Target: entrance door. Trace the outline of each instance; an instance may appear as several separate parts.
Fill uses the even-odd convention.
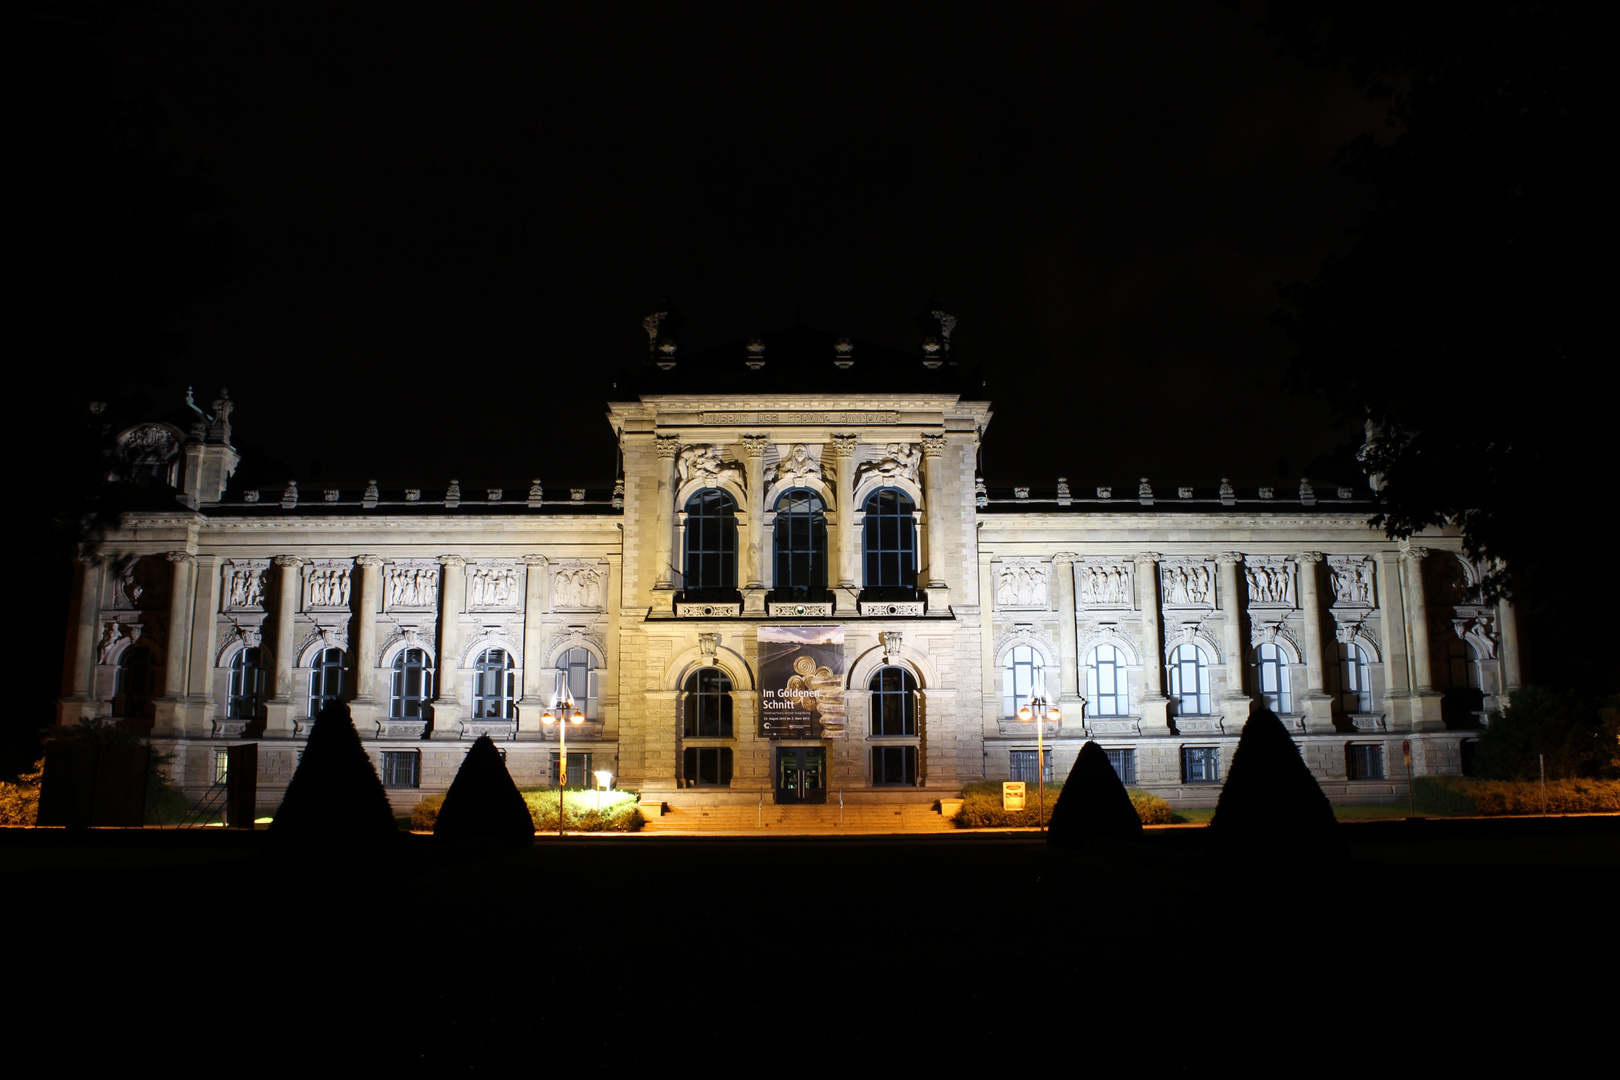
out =
[[[777,804],[826,803],[826,750],[815,746],[810,748],[777,747],[776,752],[776,800]]]

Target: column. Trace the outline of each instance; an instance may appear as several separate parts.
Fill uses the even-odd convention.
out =
[[[1523,685],[1522,657],[1515,605],[1505,597],[1498,602],[1498,617],[1500,652],[1501,691],[1504,698]]]
[[[1295,557],[1299,575],[1300,600],[1304,622],[1304,644],[1306,675],[1306,690],[1303,699],[1306,729],[1310,733],[1332,733],[1334,729],[1332,717],[1332,696],[1325,691],[1325,661],[1323,651],[1322,622],[1319,588],[1319,568],[1324,556],[1319,552],[1304,552]]]
[[[274,678],[271,697],[267,705],[266,737],[291,737],[294,733],[292,690],[292,675],[294,643],[294,625],[299,599],[300,576],[298,570],[301,561],[292,555],[277,555],[272,561],[278,569],[279,587],[274,648]]]
[[[765,485],[764,480],[764,458],[768,437],[763,434],[742,436],[746,458],[747,501],[746,512],[748,539],[743,579],[745,584],[745,611],[763,614],[764,565],[767,557],[764,518]]]
[[[658,482],[656,500],[656,533],[653,547],[656,569],[654,588],[658,590],[672,589],[673,563],[673,504],[676,493],[675,460],[679,450],[679,439],[673,436],[655,436],[655,445],[658,458]]]
[[[1421,561],[1429,554],[1426,548],[1408,547],[1403,553],[1405,601],[1408,609],[1407,631],[1411,647],[1411,666],[1416,698],[1413,716],[1413,730],[1444,730],[1440,712],[1440,698],[1434,687],[1428,620]]]
[[[1243,556],[1235,551],[1218,554],[1220,602],[1223,618],[1222,646],[1226,656],[1226,688],[1221,700],[1224,723],[1230,731],[1239,728],[1247,721],[1253,701],[1244,692],[1244,656],[1241,621],[1243,604],[1239,588],[1237,568]]]
[[[213,661],[217,637],[219,598],[221,583],[218,555],[198,555],[194,604],[191,616],[190,645],[190,670],[188,682],[188,698],[193,705],[188,727],[193,733],[206,735],[212,733]]]
[[[1406,730],[1410,727],[1412,716],[1405,613],[1400,580],[1399,551],[1381,551],[1376,554],[1376,584],[1379,606],[1384,675],[1384,705],[1387,715],[1386,724],[1390,730]]]
[[[156,703],[153,734],[178,734],[183,726],[181,703],[185,695],[191,607],[193,603],[191,586],[195,557],[186,551],[169,551],[166,556],[172,567],[170,600],[168,614],[163,693]]]
[[[104,560],[98,555],[81,555],[76,558],[79,565],[79,595],[74,627],[73,650],[70,669],[65,673],[64,688],[66,697],[59,718],[60,722],[71,723],[90,713],[84,708],[95,701],[95,677],[96,645],[99,631],[101,594],[104,575]],[[67,702],[75,703],[79,707],[67,708]]]
[[[355,704],[368,705],[374,703],[376,697],[377,655],[377,618],[381,605],[381,558],[375,555],[364,554],[356,557],[355,561],[360,569],[360,593],[357,622],[357,638],[354,651],[356,683]]]
[[[541,555],[524,555],[526,566],[526,595],[524,615],[523,662],[523,679],[522,696],[518,704],[519,738],[539,739],[542,728],[540,718],[549,703],[544,698],[540,671],[544,663],[543,641],[548,559]]]
[[[1078,727],[1080,723],[1077,654],[1075,588],[1073,567],[1076,556],[1071,553],[1059,553],[1053,557],[1053,573],[1055,578],[1061,674],[1060,707],[1064,710],[1066,726]]]
[[[438,691],[435,699],[432,737],[438,739],[458,739],[461,714],[459,699],[460,616],[465,599],[465,559],[458,555],[442,555],[438,560],[443,568],[440,592],[440,620],[438,671]]]
[[[943,484],[945,437],[941,435],[923,435],[922,440],[924,459],[924,490],[928,547],[927,586],[931,589],[947,589],[945,526],[946,509]]]
[[[857,437],[853,435],[832,435],[829,450],[834,462],[837,504],[838,586],[850,590],[858,589],[856,568],[858,555],[855,534],[855,515],[853,477],[853,460]]]
[[[1141,650],[1143,685],[1140,703],[1142,730],[1144,734],[1167,735],[1169,725],[1168,700],[1163,691],[1164,664],[1160,623],[1158,554],[1146,551],[1134,557],[1137,599],[1142,620]]]

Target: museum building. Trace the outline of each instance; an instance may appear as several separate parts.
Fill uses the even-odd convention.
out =
[[[433,488],[235,489],[229,397],[120,432],[112,451],[122,474],[168,492],[156,508],[133,511],[79,567],[59,721],[107,715],[151,735],[189,791],[200,795],[222,775],[230,745],[256,741],[261,807],[274,808],[319,708],[344,699],[397,809],[448,787],[472,738],[491,735],[520,786],[556,783],[563,738],[570,785],[601,770],[649,804],[935,800],[979,779],[1037,779],[1039,741],[1049,777],[1064,777],[1086,739],[1102,744],[1124,781],[1185,805],[1212,805],[1250,711],[1265,706],[1282,717],[1325,790],[1337,800],[1404,799],[1408,742],[1413,776],[1464,772],[1474,733],[1521,678],[1513,608],[1466,602],[1479,571],[1452,530],[1395,543],[1367,525],[1376,504],[1355,489],[1110,486],[986,488],[977,467],[992,408],[950,355],[951,316],[935,312],[936,330],[911,354],[799,329],[682,357],[661,316],[648,317],[648,358],[630,367],[606,413],[619,445],[620,474],[596,489]],[[1048,706],[1021,720],[1032,697]]]

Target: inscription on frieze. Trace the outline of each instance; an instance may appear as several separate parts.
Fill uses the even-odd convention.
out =
[[[741,412],[701,411],[701,422],[710,425],[768,425],[791,424],[867,425],[898,424],[900,413],[896,410],[845,411],[840,412],[796,410],[796,411]]]

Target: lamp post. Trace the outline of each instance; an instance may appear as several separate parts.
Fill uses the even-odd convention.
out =
[[[568,724],[582,724],[585,718],[573,701],[567,688],[566,673],[559,672],[561,688],[555,710],[548,708],[541,719],[544,726],[558,725],[559,743],[559,816],[558,831],[559,837],[564,836],[564,796],[567,780],[567,765],[566,732]]]
[[[1037,784],[1040,792],[1039,803],[1039,824],[1041,831],[1045,830],[1044,787],[1044,727],[1046,722],[1057,722],[1061,720],[1061,709],[1054,703],[1048,703],[1044,696],[1044,670],[1040,676],[1035,695],[1019,709],[1017,715],[1021,721],[1035,720],[1037,725]]]

